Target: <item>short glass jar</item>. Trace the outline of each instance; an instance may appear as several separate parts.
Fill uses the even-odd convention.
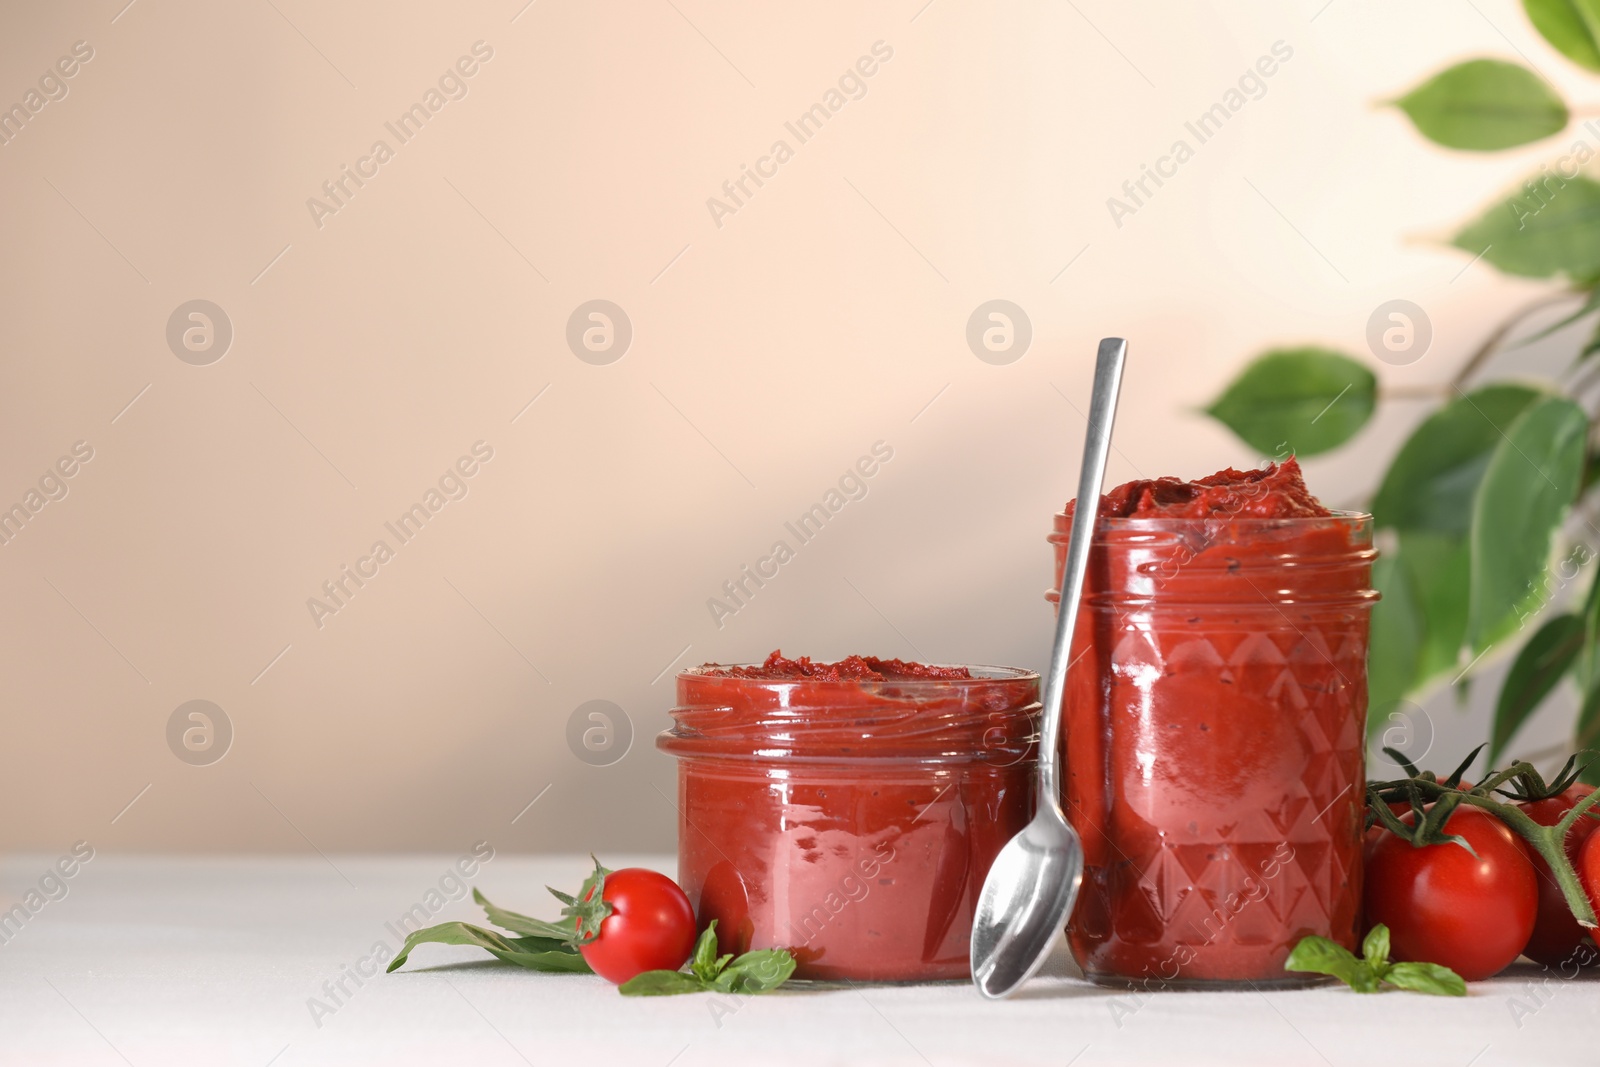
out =
[[[798,978],[900,981],[968,978],[971,922],[984,877],[998,852],[1030,820],[1038,718],[1038,675],[1019,669],[973,666],[970,678],[842,679],[728,677],[703,667],[678,674],[674,727],[658,737],[658,747],[678,758],[679,877],[702,926],[715,918],[722,953],[783,946],[796,952]]]
[[[1074,955],[1090,980],[1183,989],[1242,984],[1283,987],[1320,982],[1321,977],[1284,972],[1284,960],[1300,937],[1315,934],[1355,949],[1360,922],[1367,646],[1371,606],[1372,522],[1368,514],[1336,513],[1328,517],[1101,518],[1097,524],[1064,701],[1062,808],[1083,839],[1087,863],[1080,897],[1067,929]],[[1050,541],[1056,547],[1056,601],[1071,520],[1059,513]]]

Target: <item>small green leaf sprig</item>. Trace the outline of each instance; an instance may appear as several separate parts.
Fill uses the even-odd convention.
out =
[[[575,896],[547,887],[563,905],[561,920],[552,923],[498,907],[475,888],[472,894],[492,924],[517,936],[509,936],[464,922],[448,922],[412,932],[386,970],[390,973],[404,965],[417,944],[429,943],[478,946],[501,960],[532,970],[561,973],[593,973],[580,952],[581,946],[598,936],[601,923],[611,914],[612,906],[602,898],[607,870],[595,859],[595,869]],[[618,988],[621,995],[656,996],[701,992],[747,995],[769,992],[786,982],[796,969],[796,958],[786,949],[753,950],[738,956],[718,954],[714,919],[699,936],[687,970],[642,972]]]
[[[1451,969],[1438,964],[1422,962],[1388,962],[1391,934],[1386,926],[1378,924],[1369,932],[1362,945],[1363,955],[1359,958],[1342,946],[1321,936],[1306,936],[1298,942],[1285,964],[1285,970],[1325,974],[1337,978],[1358,993],[1375,993],[1385,984],[1402,989],[1434,995],[1466,996],[1466,982]]]
[[[575,896],[546,887],[563,905],[561,921],[551,923],[496,906],[474,887],[472,897],[483,908],[490,923],[518,936],[509,938],[499,933],[465,922],[448,922],[412,932],[386,970],[392,972],[405,964],[412,950],[421,943],[479,946],[499,958],[532,970],[566,973],[593,973],[579,952],[580,946],[598,936],[600,925],[613,909],[602,897],[606,875],[612,873],[591,856],[595,868]]]
[[[736,957],[731,954],[717,955],[716,920],[712,920],[705,931],[701,933],[686,971],[655,970],[642,973],[618,987],[621,994],[631,996],[658,996],[705,992],[732,994],[758,994],[767,992],[783,984],[793,973],[796,967],[795,957],[786,949],[752,950]]]

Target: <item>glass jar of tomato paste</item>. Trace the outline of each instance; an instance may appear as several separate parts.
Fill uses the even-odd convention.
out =
[[[1037,674],[1001,667],[935,667],[858,657],[827,665],[773,655],[762,666],[701,667],[679,673],[673,728],[659,736],[658,747],[678,758],[679,877],[702,926],[716,919],[721,952],[780,947],[794,951],[802,978],[907,981],[968,978],[971,923],[984,876],[1001,847],[1030,820],[1039,706]]]
[[[1330,512],[1308,496],[1292,459],[1266,472],[1226,472],[1192,484],[1169,479],[1120,487],[1103,499],[1076,631],[1065,697],[1063,809],[1083,840],[1087,863],[1081,893],[1067,930],[1073,953],[1089,978],[1105,983],[1178,988],[1250,983],[1283,987],[1324,980],[1282,969],[1299,938],[1317,934],[1355,950],[1359,936],[1368,623],[1376,592],[1370,588],[1372,524],[1368,515]],[[1055,517],[1056,587],[1060,583],[1070,522],[1069,511]],[[1292,481],[1295,501],[1276,497]]]

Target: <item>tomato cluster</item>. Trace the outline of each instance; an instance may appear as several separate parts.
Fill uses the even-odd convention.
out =
[[[1394,959],[1442,964],[1469,981],[1491,977],[1522,955],[1548,966],[1570,970],[1600,962],[1600,954],[1590,932],[1578,923],[1548,864],[1526,841],[1492,813],[1464,804],[1450,813],[1438,832],[1464,840],[1471,850],[1451,841],[1417,846],[1398,834],[1374,827],[1366,845],[1365,912],[1368,929],[1381,922],[1390,929]],[[1581,816],[1565,835],[1563,846],[1593,906],[1600,908],[1600,820]],[[1517,808],[1540,826],[1555,826],[1593,787],[1572,786],[1555,795],[1518,804]],[[1416,814],[1409,804],[1389,803],[1402,823],[1412,827]]]

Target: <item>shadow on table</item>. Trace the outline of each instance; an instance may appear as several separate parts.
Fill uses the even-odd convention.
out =
[[[1126,992],[1115,988],[1104,988],[1088,983],[1072,958],[1064,940],[1059,940],[1035,976],[1008,1000],[1035,1000],[1117,996]],[[812,979],[792,981],[770,995],[781,995],[786,992],[796,994],[910,986],[969,991],[974,1000],[981,999],[968,978],[934,982],[878,982]]]
[[[1085,981],[1063,938],[1058,942],[1035,977],[1008,999],[1020,1001],[1098,997],[1114,997],[1126,994],[1127,990],[1098,986]],[[835,991],[848,991],[892,985],[929,985],[959,988],[970,984],[963,980],[929,983],[887,983],[820,980],[793,980],[767,996],[798,995]],[[410,963],[392,974],[436,974],[441,975],[523,971],[515,965],[492,958],[418,965]]]

